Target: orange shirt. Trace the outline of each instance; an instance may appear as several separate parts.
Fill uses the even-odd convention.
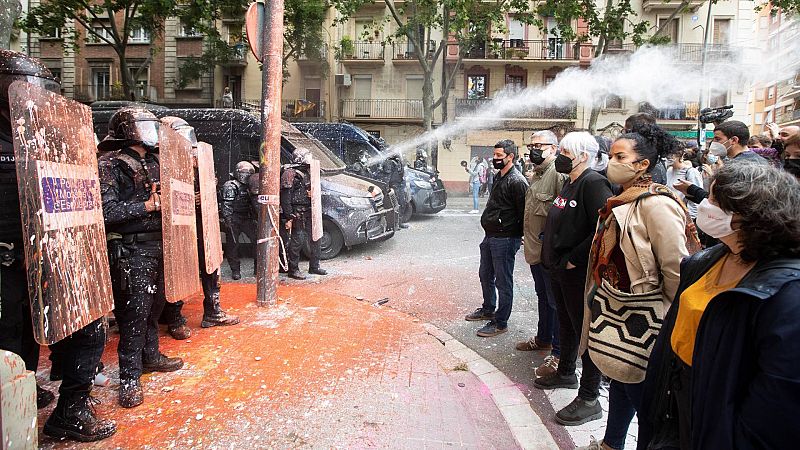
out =
[[[679,308],[674,328],[671,335],[671,345],[673,350],[685,364],[691,366],[696,335],[699,324],[705,310],[712,299],[721,293],[736,287],[744,276],[725,284],[718,284],[720,272],[728,257],[729,253],[712,266],[707,273],[684,291],[680,296]]]

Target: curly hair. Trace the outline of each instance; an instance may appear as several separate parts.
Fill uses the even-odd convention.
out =
[[[658,125],[650,124],[639,124],[634,131],[623,134],[616,139],[627,139],[633,141],[633,148],[641,159],[646,159],[650,161],[648,172],[652,171],[656,166],[656,162],[660,159],[683,152],[684,145]]]
[[[739,216],[739,242],[742,247],[741,259],[750,262],[773,259],[781,257],[800,257],[800,182],[792,175],[768,165],[745,161],[728,163],[718,171],[713,180],[712,191],[715,200],[721,209]]]

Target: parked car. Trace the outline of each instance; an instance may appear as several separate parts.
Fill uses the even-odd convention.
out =
[[[322,172],[321,181],[323,216],[323,236],[320,245],[322,259],[331,259],[338,255],[344,247],[348,248],[365,243],[386,240],[394,235],[392,220],[393,211],[384,208],[384,193],[379,186],[345,174],[345,164],[319,142],[306,136],[287,122],[283,122],[281,144],[281,164],[289,163],[292,151],[298,147],[308,148],[320,163]],[[214,148],[215,170],[220,185],[229,179],[237,163],[242,160],[258,161],[261,142],[261,124],[259,116],[246,111],[230,109],[161,109],[152,111],[159,117],[174,116],[182,118],[194,127],[198,140],[211,144]],[[108,110],[93,111],[95,132],[100,136],[107,135],[107,123],[114,111]]]

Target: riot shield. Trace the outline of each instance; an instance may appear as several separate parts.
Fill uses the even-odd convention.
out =
[[[322,238],[323,234],[322,213],[321,190],[320,179],[320,162],[316,159],[312,159],[310,164],[311,194],[312,227],[311,240],[316,241]]]
[[[205,268],[208,273],[212,273],[220,268],[223,260],[223,254],[220,227],[213,154],[212,146],[206,143],[200,142],[197,149],[197,156],[198,176],[201,200],[201,216],[205,264]]]
[[[28,83],[17,80],[9,90],[16,165],[24,240],[24,250],[35,340],[41,344],[50,345],[70,335],[113,309],[113,300],[96,156],[96,149],[90,108]]]
[[[174,302],[185,299],[202,289],[199,282],[199,264],[197,246],[193,165],[191,159],[191,143],[169,127],[163,126],[159,128],[159,147],[164,265],[165,296],[167,301]]]

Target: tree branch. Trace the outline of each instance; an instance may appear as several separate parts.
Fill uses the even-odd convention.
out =
[[[669,25],[672,21],[685,7],[689,5],[690,1],[688,0],[683,0],[679,5],[663,23],[663,24],[658,27],[656,32],[651,36],[654,38],[659,36]]]
[[[463,55],[459,53],[459,57],[454,65],[449,77],[447,77],[447,81],[444,89],[439,99],[433,104],[432,108],[436,109],[435,108],[441,105],[444,100],[448,95],[449,90],[451,89],[456,76],[458,70],[461,65],[463,59]]]

